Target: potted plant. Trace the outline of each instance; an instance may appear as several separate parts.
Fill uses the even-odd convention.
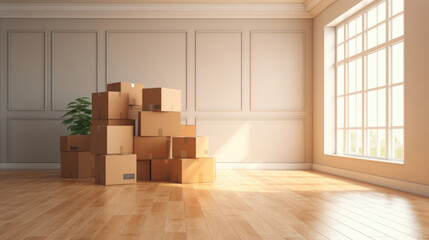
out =
[[[62,118],[63,119],[62,124],[65,125],[70,132],[70,136],[61,136],[60,140],[61,144],[61,151],[89,151],[89,138],[90,128],[92,124],[92,111],[90,107],[91,105],[90,99],[87,97],[81,97],[69,103],[67,107],[68,112],[63,115]]]

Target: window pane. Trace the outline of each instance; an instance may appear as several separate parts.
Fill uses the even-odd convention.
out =
[[[361,91],[362,89],[362,80],[363,82],[362,73],[362,58],[355,60],[356,66],[356,91]]]
[[[377,141],[378,139],[377,134],[377,130],[375,129],[370,129],[367,134],[367,141],[368,155],[374,157],[378,156],[377,155]]]
[[[377,91],[370,91],[368,92],[367,93],[367,126],[370,127],[376,127],[377,125]]]
[[[376,52],[369,54],[367,57],[367,89],[371,89],[377,87],[377,52]]]
[[[377,114],[378,121],[377,122],[377,126],[380,127],[385,127],[386,125],[386,90],[384,89],[380,89],[379,91],[378,89],[377,103],[378,107]]]
[[[360,130],[348,130],[348,152],[349,154],[358,155],[362,155],[362,131]]]
[[[392,113],[392,126],[404,126],[404,89],[403,85],[398,86],[392,87],[392,107],[391,105]]]
[[[404,55],[403,42],[402,42],[392,46],[392,58],[391,56],[392,62],[392,74],[391,78],[392,80],[392,84],[398,83],[404,81]]]
[[[369,49],[376,46],[377,44],[377,28],[376,28],[369,30],[367,33],[367,49]]]
[[[383,3],[381,3],[378,7],[378,23],[383,22],[381,21],[385,21],[386,17],[385,18],[386,14],[386,5],[384,1]]]
[[[357,147],[357,154],[359,155],[363,155],[362,140],[362,130],[358,130],[356,131],[357,145],[356,143]]]
[[[367,14],[367,28],[369,28],[377,24],[377,8],[374,8],[370,10]]]
[[[404,159],[404,130],[402,129],[393,129],[392,132],[392,138],[393,158],[398,159]]]
[[[378,138],[377,145],[377,157],[386,158],[386,131],[381,129],[379,129],[377,133]]]
[[[338,46],[337,49],[337,61],[342,61],[344,58],[344,44],[342,44]]]
[[[337,99],[337,128],[344,128],[344,97],[340,97],[338,98]]]
[[[356,34],[358,34],[362,32],[362,16],[360,16],[355,20],[356,22]]]
[[[342,43],[344,40],[344,26],[340,26],[342,27],[337,28],[337,44]]]
[[[352,95],[348,97],[348,126],[351,127],[356,127],[356,110],[357,112],[356,105],[356,95]]]
[[[378,87],[385,86],[386,82],[386,51],[387,50],[383,49],[379,51],[378,52],[378,64],[377,62],[378,70]]]
[[[393,0],[391,1],[392,7],[392,16],[404,11],[404,0]]]
[[[393,39],[397,37],[402,36],[404,33],[404,18],[402,13],[401,15],[397,16],[396,17],[392,19],[391,34],[391,39]]]
[[[355,61],[352,61],[348,63],[348,92],[351,93],[356,91],[356,65]]]
[[[362,127],[362,94],[360,93],[358,94],[356,94],[356,127]]]
[[[337,154],[344,154],[344,130],[337,130]]]
[[[360,35],[356,37],[356,49],[355,53],[357,54],[362,52],[362,35]]]
[[[356,53],[356,38],[354,38],[348,41],[348,52],[347,56],[349,57],[355,55]]]
[[[337,95],[343,95],[344,93],[344,65],[341,65],[337,67]]]
[[[379,45],[385,42],[386,40],[386,26],[384,23],[382,24],[377,27],[378,29],[378,45]]]
[[[356,21],[354,20],[349,23],[348,24],[348,38],[350,38],[356,35]]]

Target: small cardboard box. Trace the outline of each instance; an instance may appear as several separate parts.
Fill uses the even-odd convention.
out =
[[[180,136],[187,136],[192,137],[196,136],[196,126],[194,125],[181,125]]]
[[[103,119],[99,120],[93,120],[92,122],[92,126],[102,126],[113,125],[124,126],[122,125],[131,126],[135,126],[135,120],[133,119]]]
[[[133,148],[134,126],[93,126],[90,128],[91,146],[91,152],[95,154],[122,154],[133,153]]]
[[[137,160],[137,181],[150,181],[151,179],[151,160]]]
[[[172,154],[173,158],[195,158],[208,157],[209,152],[208,151],[209,141],[207,136],[202,137],[198,136],[200,137],[173,137],[172,144]]]
[[[144,111],[151,111],[172,112],[181,112],[181,90],[165,88],[148,88],[143,90],[143,94],[142,103]]]
[[[98,184],[105,185],[128,184],[136,183],[136,155],[132,154],[126,154],[124,155],[100,155],[96,156],[95,163],[95,183]]]
[[[153,159],[151,162],[151,180],[154,181],[170,181],[171,179],[173,159]]]
[[[83,152],[61,152],[61,177],[66,178],[83,178],[94,177],[95,160],[95,156],[91,153],[87,151]]]
[[[124,93],[128,93],[129,99],[129,105],[142,105],[142,89],[144,88],[144,84],[136,83],[120,82],[117,82],[113,83],[107,84],[107,90],[110,91],[115,91]]]
[[[88,135],[72,135],[70,136],[61,136],[60,139],[60,150],[61,152],[70,151],[90,151],[90,136]]]
[[[128,93],[116,92],[101,92],[97,93],[92,93],[92,116],[93,120],[97,119],[128,119]]]
[[[139,112],[138,125],[138,136],[179,136],[180,132],[180,125],[181,119],[180,112],[160,112],[143,111]]]
[[[138,160],[149,159],[165,159],[170,157],[170,150],[171,142],[170,137],[148,137],[134,136],[134,154],[136,154]]]
[[[210,183],[215,181],[216,173],[216,163],[215,158],[184,158],[180,159],[172,159],[172,181],[179,183]]]
[[[138,106],[129,106],[128,114],[128,118],[131,119],[138,119],[138,114],[141,110],[142,112],[142,106],[140,105],[136,105]]]

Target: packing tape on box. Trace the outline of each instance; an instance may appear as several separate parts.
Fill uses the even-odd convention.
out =
[[[182,150],[181,152],[181,156],[182,158],[186,158],[187,156],[187,151],[186,150]]]
[[[160,128],[158,130],[158,136],[163,136],[163,130],[164,129]]]

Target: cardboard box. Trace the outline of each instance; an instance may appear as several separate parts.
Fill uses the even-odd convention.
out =
[[[191,137],[196,136],[196,126],[194,125],[181,125],[180,136],[189,136]]]
[[[128,118],[131,119],[138,119],[138,114],[141,110],[142,112],[142,106],[140,105],[138,106],[129,106],[128,114]]]
[[[133,148],[134,126],[93,126],[90,128],[91,144],[91,152],[95,154],[122,154],[133,153]]]
[[[87,151],[83,152],[61,152],[61,177],[66,178],[83,178],[94,177],[95,160],[95,156],[91,153]]]
[[[209,152],[208,151],[209,141],[207,136],[203,136],[205,137],[173,137],[172,144],[172,154],[173,158],[195,158],[208,157]]]
[[[129,126],[135,126],[135,120],[133,119],[104,119],[98,120],[96,119],[92,121],[92,126],[102,126],[113,125],[124,126],[122,125]]]
[[[143,94],[142,103],[144,111],[151,111],[172,112],[181,112],[181,90],[165,88],[148,88],[143,90]]]
[[[139,112],[138,125],[138,136],[179,136],[180,132],[180,126],[181,119],[180,112],[158,112],[143,111]]]
[[[92,116],[93,120],[98,119],[128,119],[128,93],[116,92],[101,92],[97,93],[92,93]]]
[[[137,181],[150,181],[151,179],[151,160],[138,160],[137,158]]]
[[[173,159],[153,159],[151,162],[151,180],[154,181],[170,181],[171,179]]]
[[[136,155],[132,154],[126,154],[124,155],[100,155],[96,156],[95,163],[95,183],[98,184],[105,185],[128,184],[136,183]]]
[[[138,160],[149,159],[163,159],[170,158],[170,150],[171,142],[170,137],[148,137],[134,136],[134,154],[136,154]]]
[[[60,139],[60,150],[61,152],[70,151],[90,151],[90,136],[88,135],[72,135],[70,136],[61,136]]]
[[[118,82],[114,83],[107,84],[107,90],[110,91],[116,91],[124,93],[128,93],[129,101],[129,105],[142,105],[142,89],[144,88],[144,84],[138,83]]]
[[[215,181],[216,175],[216,163],[215,158],[184,158],[180,159],[172,159],[172,181],[179,183],[210,183]]]

